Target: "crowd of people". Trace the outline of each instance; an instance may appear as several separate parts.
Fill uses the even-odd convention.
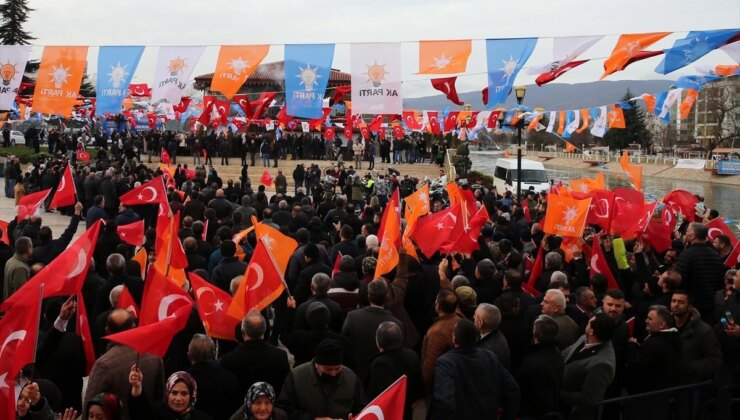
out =
[[[594,234],[619,287],[610,287],[604,273],[589,274],[590,262],[580,250],[568,256],[561,247],[564,238],[543,233],[541,221],[547,210],[548,194],[528,190],[521,203],[510,193],[486,188],[474,182],[457,181],[491,215],[478,236],[479,249],[468,255],[409,256],[401,247],[398,266],[378,279],[374,276],[378,259],[381,216],[396,188],[404,199],[420,188],[420,181],[393,171],[363,175],[351,166],[295,168],[292,189],[282,172],[271,196],[262,184],[254,190],[246,178],[223,181],[214,169],[199,165],[190,176],[186,165],[178,166],[169,189],[169,206],[181,219],[179,236],[188,261],[187,269],[232,295],[242,280],[257,242],[253,232],[240,244],[232,238],[251,225],[252,216],[298,241],[284,276],[288,290],[263,311],[249,311],[230,340],[208,338],[195,309],[185,329],[176,335],[163,359],[105,340],[106,335],[136,328],[136,316],[117,305],[124,287],[140,307],[145,281],[133,251],[117,234],[117,227],[142,219],[147,225],[145,248],[154,262],[156,207],[125,206],[119,197],[162,173],[135,160],[136,156],[116,155],[88,164],[74,163],[74,179],[80,203],[60,211],[71,216],[68,228],[57,238],[43,222],[43,213],[7,225],[8,245],[0,244],[3,299],[7,299],[67,247],[83,219],[87,227],[105,219],[82,292],[91,324],[97,358],[82,394],[86,358],[72,318],[81,302],[63,297],[44,300],[37,356],[21,383],[17,409],[18,419],[86,418],[91,419],[348,419],[403,375],[407,377],[404,419],[425,411],[430,419],[549,418],[699,418],[705,400],[713,400],[715,418],[732,418],[730,402],[740,375],[740,288],[740,272],[723,267],[727,237],[709,242],[704,214],[678,223],[670,249],[658,254],[640,240],[624,240],[590,228],[583,239],[590,244]],[[28,190],[54,187],[67,163],[63,158],[32,166],[22,175]],[[626,400],[618,406],[601,405],[602,400],[706,382],[710,384]],[[439,190],[429,198],[432,215],[449,207],[449,199]],[[539,277],[529,281],[540,248],[545,256]],[[312,156],[299,136],[297,156]],[[246,150],[252,151],[252,138],[241,153],[246,175]],[[438,181],[448,181],[443,170]]]

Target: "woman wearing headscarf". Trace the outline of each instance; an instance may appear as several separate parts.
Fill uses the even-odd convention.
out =
[[[195,381],[189,373],[182,371],[175,372],[166,381],[163,400],[152,403],[142,391],[143,373],[134,365],[131,369],[129,375],[129,381],[131,385],[131,392],[128,397],[128,410],[131,418],[145,420],[149,419],[198,420],[213,420],[210,415],[194,408],[197,396],[197,386]]]
[[[235,413],[230,418],[230,420],[287,420],[287,414],[281,408],[273,407],[276,399],[273,387],[269,383],[263,382],[255,382],[249,389],[245,397],[244,405]]]
[[[119,398],[115,394],[109,393],[101,393],[96,395],[90,400],[86,404],[82,419],[93,420],[122,420],[122,404]]]

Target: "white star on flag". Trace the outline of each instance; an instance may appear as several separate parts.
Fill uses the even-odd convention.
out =
[[[214,303],[214,307],[216,311],[223,311],[223,308],[224,302],[220,301],[222,300],[218,300]]]

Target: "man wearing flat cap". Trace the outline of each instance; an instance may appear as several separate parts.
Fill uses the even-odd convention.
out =
[[[367,402],[364,397],[360,380],[352,370],[343,365],[344,357],[344,348],[341,342],[331,339],[325,339],[318,344],[313,360],[295,367],[286,378],[277,402],[278,406],[286,411],[291,419],[306,420],[319,418],[324,419],[347,419],[350,413],[355,414],[360,412]]]

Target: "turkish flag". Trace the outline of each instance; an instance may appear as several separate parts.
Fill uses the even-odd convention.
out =
[[[671,237],[672,227],[657,221],[651,221],[647,226],[642,236],[643,240],[650,245],[651,248],[656,252],[660,253],[664,252],[671,247],[672,243]]]
[[[78,150],[76,155],[77,159],[78,160],[83,162],[86,163],[90,161],[90,157],[89,153],[84,150]]]
[[[374,278],[377,278],[389,272],[398,264],[399,260],[398,248],[401,243],[400,203],[399,190],[396,189],[384,211],[382,229],[382,239],[380,239],[380,248],[378,256]]]
[[[197,303],[197,310],[208,336],[215,338],[234,341],[236,340],[235,333],[236,326],[241,320],[228,315],[227,310],[232,301],[231,295],[209,283],[196,274],[189,272],[189,277],[191,284],[193,294]]]
[[[38,192],[26,195],[20,198],[17,213],[17,222],[19,223],[27,217],[33,215],[38,209],[51,191],[51,188]]]
[[[161,163],[166,164],[170,164],[171,162],[171,158],[169,154],[165,148],[163,146],[161,149],[161,158],[160,156]]]
[[[151,97],[151,90],[146,83],[142,84],[130,84],[129,87],[131,97]]]
[[[590,271],[589,275],[592,276],[597,273],[602,274],[607,277],[608,285],[608,289],[621,289],[613,275],[602,251],[598,238],[594,237],[592,244],[592,254],[590,260]]]
[[[449,77],[447,78],[441,78],[431,79],[431,83],[433,88],[445,94],[446,98],[458,106],[462,106],[464,103],[459,99],[458,94],[456,90],[455,84],[457,77]]]
[[[427,117],[428,117],[429,129],[432,134],[441,134],[441,128],[439,122],[438,116],[438,112],[436,111],[426,111]]]
[[[156,126],[157,118],[156,114],[152,113],[147,113],[146,115],[148,122],[148,124],[149,128],[153,130]]]
[[[352,86],[349,85],[345,86],[336,86],[335,88],[335,92],[332,98],[332,104],[335,104],[339,102],[343,97],[351,92],[351,87]]]
[[[325,127],[324,132],[324,138],[328,140],[333,140],[335,137],[335,128],[333,127]]]
[[[725,265],[727,268],[731,268],[736,267],[740,264],[740,243],[739,243],[737,244],[736,244],[731,253],[730,253],[725,261]]]
[[[592,199],[578,200],[573,198],[564,188],[559,195],[549,195],[548,204],[543,226],[543,231],[547,233],[563,236],[578,237],[582,236],[590,206]]]
[[[350,141],[352,140],[353,134],[352,129],[350,125],[346,125],[343,131],[345,137]]]
[[[160,321],[147,325],[142,325],[138,327],[114,334],[103,337],[105,339],[130,347],[140,354],[150,353],[160,357],[164,357],[171,341],[174,336],[185,327],[189,318],[192,308],[192,302],[181,307],[170,316],[165,318]]]
[[[239,94],[234,96],[232,100],[238,104],[245,114],[247,118],[252,119],[254,111],[252,107],[247,94]]]
[[[0,368],[0,405],[6,412],[1,418],[15,419],[16,398],[14,394],[15,386],[15,379],[25,365],[34,362],[37,337],[39,327],[41,303],[41,287],[37,285],[28,297],[7,311],[0,322]]]
[[[658,203],[654,202],[652,203],[643,203],[643,207],[642,211],[636,221],[633,221],[632,226],[623,232],[622,237],[625,239],[630,239],[640,237],[645,231],[647,227],[653,216],[654,211]]]
[[[188,306],[193,302],[188,293],[168,278],[154,266],[152,264],[148,271],[143,293],[139,324],[143,326],[153,324],[170,316],[175,311],[184,306]]]
[[[58,256],[47,265],[0,305],[0,311],[5,310],[25,299],[39,288],[44,283],[44,298],[58,296],[68,296],[73,295],[80,291],[85,279],[98,237],[102,221],[97,221]]]
[[[705,224],[708,230],[708,236],[709,240],[714,240],[717,236],[721,235],[725,235],[730,238],[731,246],[734,247],[738,242],[733,232],[725,223],[721,218],[716,218]]]
[[[441,249],[448,254],[456,252],[464,254],[470,254],[474,251],[479,249],[478,238],[483,227],[490,219],[486,206],[481,206],[473,216],[468,219],[467,224],[463,226],[463,233],[457,237],[455,241],[441,247]]]
[[[276,92],[262,92],[257,101],[252,102],[251,105],[254,110],[253,118],[257,119],[261,118],[264,113],[273,101],[277,94]]]
[[[427,258],[431,258],[434,253],[439,250],[441,246],[450,240],[452,234],[458,219],[461,215],[461,204],[458,203],[444,210],[421,217],[416,222],[414,232],[412,236],[413,241]]]
[[[338,252],[336,257],[334,263],[332,270],[332,277],[339,272],[340,272],[340,270],[339,266],[342,256],[341,252]]]
[[[90,325],[83,294],[79,291],[77,294],[77,309],[75,318],[76,322],[76,331],[82,341],[83,349],[86,360],[86,373],[88,376],[96,360],[93,344],[93,340],[90,329]]]
[[[48,208],[52,209],[74,205],[76,202],[76,187],[73,179],[70,165],[67,165],[58,183],[53,197]]]
[[[187,110],[191,101],[191,97],[182,97],[179,103],[178,104],[173,106],[173,110],[174,112],[183,113]]]
[[[611,232],[613,234],[619,236],[629,231],[637,220],[641,218],[644,208],[644,197],[642,192],[629,188],[614,188],[614,204],[612,213]]]
[[[612,219],[612,212],[614,205],[614,199],[615,195],[613,192],[606,190],[595,190],[589,194],[592,198],[586,223],[600,226],[604,231],[609,231]],[[575,196],[575,192],[571,194]]]
[[[380,114],[374,117],[368,126],[369,130],[375,132],[377,132],[380,128],[384,118],[384,115]]]
[[[448,132],[452,130],[456,127],[459,114],[460,114],[459,111],[450,111],[444,121],[444,128],[445,132]]]
[[[283,105],[278,113],[276,118],[281,125],[285,126],[289,126],[291,122],[292,123],[295,122],[291,116],[287,115],[287,113],[285,105]],[[294,125],[290,130],[294,130]]]
[[[266,246],[270,256],[272,257],[279,272],[284,275],[286,271],[288,263],[292,254],[298,246],[297,241],[274,228],[263,223],[257,223],[256,217],[252,216],[252,224],[255,228],[256,238]]]
[[[273,179],[268,170],[266,169],[265,169],[260,178],[260,183],[268,187],[272,187],[273,185]]]
[[[363,139],[369,139],[370,137],[370,129],[366,126],[360,128],[360,132]]]
[[[117,233],[120,239],[124,242],[130,245],[137,246],[142,246],[144,243],[144,220],[140,220],[125,225],[121,225],[117,226]]]
[[[140,310],[136,302],[126,286],[124,286],[117,303],[117,308],[126,310],[131,313],[134,317],[139,318]]]
[[[167,194],[165,188],[163,176],[159,176],[126,193],[120,197],[120,202],[125,205],[155,204],[168,203]]]
[[[405,134],[403,128],[399,126],[397,126],[393,128],[393,134],[395,139],[403,139]]]
[[[332,108],[322,108],[323,114],[321,118],[313,119],[309,119],[309,126],[311,130],[322,131],[322,127],[324,126],[326,122],[328,117],[332,110]]]
[[[570,70],[581,65],[585,63],[590,60],[578,60],[576,61],[572,61],[563,66],[561,66],[552,71],[540,74],[535,81],[538,86],[541,86],[554,80],[561,76]]]
[[[406,398],[407,380],[407,376],[403,375],[373,400],[358,414],[352,418],[359,420],[365,419],[369,420],[374,419],[402,419],[404,416],[404,411]]]
[[[210,124],[212,111],[215,104],[215,96],[209,95],[203,95],[203,110],[197,120],[200,123],[205,126],[207,126]]]
[[[421,130],[423,127],[419,122],[417,118],[417,111],[403,111],[403,120],[409,130]]]
[[[230,316],[240,319],[252,309],[260,311],[269,305],[282,294],[285,289],[283,279],[263,240],[259,240],[245,273],[244,279],[240,284],[227,311]]]
[[[230,101],[222,101],[216,100],[214,106],[217,111],[219,115],[219,121],[220,125],[226,125],[228,121],[228,117],[230,109]]]

